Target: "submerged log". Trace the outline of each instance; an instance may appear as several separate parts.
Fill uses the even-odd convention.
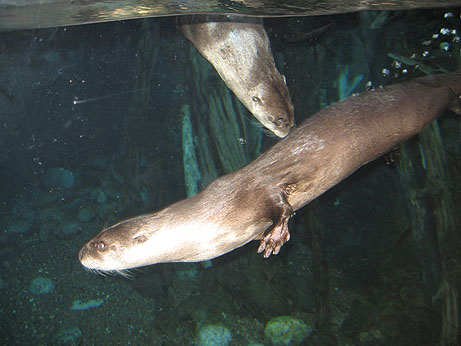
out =
[[[420,133],[418,143],[413,143],[402,145],[400,164],[400,175],[404,196],[407,200],[408,210],[414,243],[419,257],[425,292],[426,303],[429,309],[435,311],[440,317],[441,329],[439,345],[456,345],[459,331],[458,320],[459,313],[457,303],[457,285],[452,274],[452,254],[459,253],[456,249],[458,243],[453,241],[456,231],[455,209],[452,194],[450,190],[451,180],[449,175],[438,123],[434,122],[430,127]]]

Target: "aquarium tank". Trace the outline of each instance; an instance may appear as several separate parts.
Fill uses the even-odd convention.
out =
[[[117,270],[92,269],[82,265],[79,250],[105,228],[145,213],[148,220],[158,211],[180,201],[191,199],[220,177],[233,176],[278,143],[286,143],[254,117],[239,93],[228,86],[250,70],[259,68],[247,63],[260,54],[238,36],[228,47],[231,51],[250,51],[248,61],[233,61],[238,72],[226,79],[179,27],[184,19],[200,17],[214,25],[216,18],[254,22],[270,43],[268,59],[273,62],[288,92],[281,97],[295,110],[290,139],[305,119],[328,107],[361,94],[426,76],[451,73],[461,69],[461,3],[457,1],[230,1],[112,1],[1,0],[0,11],[0,345],[187,345],[210,346],[242,345],[457,346],[461,344],[460,314],[461,262],[461,117],[448,109],[417,135],[360,169],[289,216],[290,239],[277,254],[266,258],[258,251],[259,239],[219,256],[202,261],[168,262]],[[261,211],[261,204],[245,208],[241,219],[212,214],[237,234],[248,213]],[[196,237],[206,225],[211,209],[202,208],[197,215]],[[269,75],[262,73],[243,78],[245,82],[268,81]],[[213,203],[236,203],[215,193]],[[220,37],[206,37],[205,45],[213,48]],[[363,136],[374,137],[374,130],[364,125]],[[107,250],[102,242],[89,244],[97,251]],[[339,139],[343,132],[325,121],[324,128],[332,127]],[[244,198],[260,193],[247,188]],[[168,222],[173,227],[182,220],[173,217]],[[249,86],[237,81],[244,95]],[[174,246],[180,234],[169,239]],[[261,103],[260,97],[252,96],[252,102]],[[154,243],[150,252],[160,251]]]

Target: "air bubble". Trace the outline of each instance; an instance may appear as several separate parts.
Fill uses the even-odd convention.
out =
[[[443,35],[447,35],[451,33],[451,30],[447,28],[442,28],[441,30],[440,28],[440,33]]]
[[[450,44],[447,42],[444,42],[440,43],[440,49],[444,51],[449,51],[450,49]]]

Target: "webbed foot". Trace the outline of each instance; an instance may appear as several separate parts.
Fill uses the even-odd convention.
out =
[[[258,249],[258,253],[264,252],[264,258],[268,258],[272,254],[277,255],[280,251],[283,244],[290,240],[290,235],[288,225],[289,217],[282,218],[282,221],[271,230],[271,232],[266,235],[261,241],[260,245]]]

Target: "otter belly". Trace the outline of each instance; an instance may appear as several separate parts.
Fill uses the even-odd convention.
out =
[[[269,41],[261,19],[250,18],[237,16],[216,16],[194,15],[181,18],[179,28],[186,38],[190,40],[199,51],[213,66],[227,85],[251,113],[267,128],[280,137],[286,137],[294,123],[294,111],[289,92],[284,79],[276,68]]]
[[[460,111],[461,76],[459,72],[450,74],[425,77],[361,94],[322,110],[305,121],[299,127],[253,162],[238,171],[219,178],[196,196],[176,203],[158,212],[124,221],[104,230],[81,249],[79,255],[80,262],[87,268],[107,271],[120,270],[163,262],[188,262],[214,258],[256,239],[262,239],[258,251],[264,253],[265,257],[278,253],[285,242],[289,240],[288,221],[295,211],[308,203],[351,174],[361,166],[387,152],[403,141],[418,133],[429,123],[447,110]]]

